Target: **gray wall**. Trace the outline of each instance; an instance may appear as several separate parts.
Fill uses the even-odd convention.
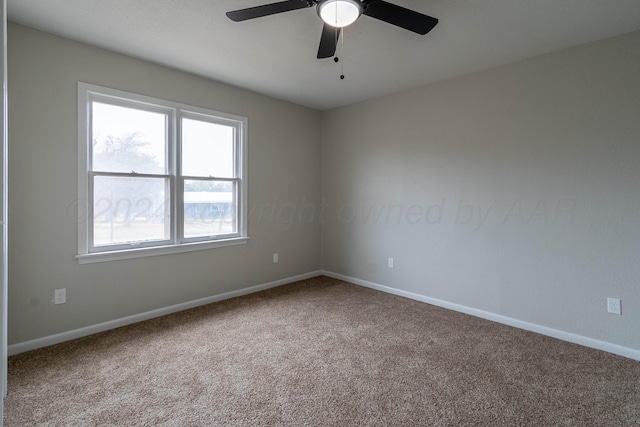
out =
[[[243,90],[12,24],[9,28],[9,127],[10,189],[9,344],[17,343],[222,293],[314,271],[320,268],[320,224],[312,220],[309,205],[319,205],[321,192],[321,113]],[[250,241],[245,245],[181,254],[85,265],[79,265],[74,257],[77,252],[77,229],[74,206],[77,195],[77,80],[249,117],[249,208],[252,212],[248,226]],[[51,305],[54,289],[67,288],[67,304]],[[280,252],[280,263],[272,264],[272,252]]]
[[[640,350],[640,156],[640,31],[621,36],[379,99],[326,112],[323,118],[323,196],[329,205],[322,231],[323,270]],[[606,297],[622,298],[622,317],[606,313]],[[395,258],[395,269],[387,268],[387,257]]]

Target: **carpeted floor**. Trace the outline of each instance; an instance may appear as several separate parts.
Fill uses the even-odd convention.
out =
[[[9,394],[5,404],[5,426],[351,426],[532,425],[619,426],[640,424],[640,363],[624,358],[324,277],[320,277],[171,315],[9,358]]]

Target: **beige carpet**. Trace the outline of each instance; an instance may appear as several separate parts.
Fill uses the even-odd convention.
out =
[[[244,297],[221,302],[20,355],[9,359],[9,394],[5,406],[5,426],[263,426],[280,425],[295,426],[532,425],[619,426],[640,424],[640,363],[631,360],[324,277],[320,277]]]

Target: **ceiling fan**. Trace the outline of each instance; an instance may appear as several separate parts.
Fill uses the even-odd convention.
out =
[[[334,57],[341,29],[355,22],[362,14],[405,29],[421,35],[428,34],[437,24],[439,19],[381,0],[287,0],[274,3],[227,12],[227,17],[236,22],[247,20],[315,6],[320,17],[324,21],[317,58],[327,58]]]

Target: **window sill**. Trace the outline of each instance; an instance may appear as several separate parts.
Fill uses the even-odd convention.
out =
[[[84,264],[122,260],[146,257],[171,254],[190,252],[243,244],[247,243],[250,237],[238,237],[234,238],[214,241],[191,243],[185,243],[178,245],[158,246],[154,247],[130,249],[77,255],[76,258],[80,264]]]

